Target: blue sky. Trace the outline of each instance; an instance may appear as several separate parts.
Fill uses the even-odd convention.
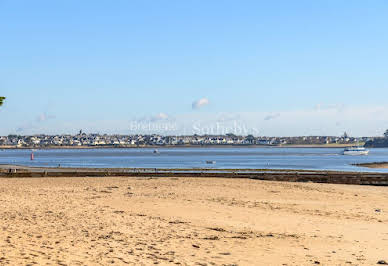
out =
[[[0,94],[7,97],[6,104],[0,109],[0,134],[73,133],[82,128],[88,132],[113,133],[128,133],[137,129],[141,131],[161,131],[167,134],[211,133],[215,131],[237,131],[236,127],[244,129],[240,132],[258,135],[340,135],[345,130],[354,135],[381,135],[388,126],[388,1],[383,1],[193,1],[38,1],[0,0]]]

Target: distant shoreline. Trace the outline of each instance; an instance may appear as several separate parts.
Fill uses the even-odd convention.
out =
[[[356,145],[354,144],[305,144],[297,145],[293,144],[279,145],[258,145],[235,144],[231,145],[159,145],[144,145],[134,146],[136,145],[120,146],[109,145],[99,146],[48,146],[40,147],[30,146],[26,147],[4,146],[0,146],[0,149],[11,150],[36,149],[98,149],[124,149],[147,148],[159,149],[168,148],[271,148],[332,148],[343,148]]]

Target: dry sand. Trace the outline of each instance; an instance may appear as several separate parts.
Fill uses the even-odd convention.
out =
[[[380,260],[388,260],[388,188],[363,186],[302,183],[270,182],[244,179],[172,178],[147,179],[121,178],[35,178],[17,179],[0,179],[0,215],[1,223],[0,246],[0,264],[21,265],[82,265],[134,264],[139,265],[162,264],[207,265],[374,265]]]

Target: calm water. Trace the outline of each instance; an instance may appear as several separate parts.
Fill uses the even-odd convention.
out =
[[[276,148],[272,147],[264,148],[183,148],[159,149],[160,154],[154,154],[152,149],[91,149],[79,150],[75,149],[63,150],[52,149],[35,151],[35,161],[30,160],[30,150],[0,150],[0,164],[14,164],[32,166],[55,167],[59,164],[63,167],[82,167],[107,168],[111,167],[118,168],[128,167],[145,168],[256,168],[291,169],[332,170],[375,171],[388,172],[388,169],[377,170],[352,166],[353,163],[374,162],[388,161],[388,149],[371,149],[369,156],[346,156],[340,155],[342,149],[330,148]],[[206,160],[214,160],[217,164],[206,164]]]

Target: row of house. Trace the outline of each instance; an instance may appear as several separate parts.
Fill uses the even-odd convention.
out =
[[[237,136],[232,134],[215,136],[213,135],[207,135],[201,136],[197,135],[187,136],[164,136],[155,134],[151,135],[111,135],[89,134],[82,133],[75,135],[42,135],[24,136],[12,135],[0,137],[0,146],[31,147],[66,146],[157,146],[169,145],[173,146],[178,145],[300,145],[323,144],[348,144],[368,141],[371,138],[354,138],[346,136],[342,137],[318,136],[284,137],[255,137],[251,135],[245,136]]]

